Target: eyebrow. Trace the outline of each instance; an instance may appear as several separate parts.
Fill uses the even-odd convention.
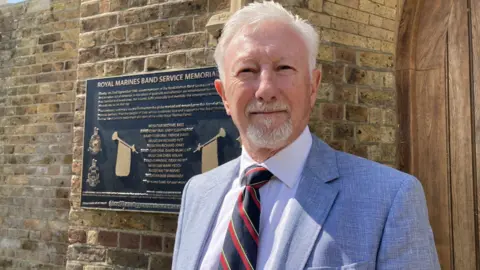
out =
[[[257,58],[253,56],[244,54],[242,55],[241,53],[240,57],[237,58],[233,64],[234,65],[239,62],[244,61],[255,61]],[[279,58],[274,61],[275,62],[279,62],[284,60],[288,57],[282,56],[279,57]]]
[[[254,60],[256,58],[252,56],[252,55],[247,52],[248,53],[242,52],[241,52],[236,56],[240,56],[235,59],[235,62],[242,61]]]

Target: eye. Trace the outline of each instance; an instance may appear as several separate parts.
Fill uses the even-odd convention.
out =
[[[293,67],[292,67],[288,65],[280,65],[276,68],[280,71],[285,70],[294,70]]]
[[[252,68],[243,68],[241,69],[240,69],[239,73],[252,73],[256,71]]]

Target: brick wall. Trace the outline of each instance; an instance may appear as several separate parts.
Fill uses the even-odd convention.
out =
[[[170,69],[214,65],[212,46],[205,28],[208,18],[215,13],[229,8],[229,0],[202,0],[175,2],[168,2],[153,0],[95,0],[82,2],[80,9],[81,21],[81,32],[79,38],[79,61],[78,70],[79,90],[76,97],[73,152],[72,207],[70,214],[70,225],[67,269],[112,269],[122,267],[129,267],[137,269],[169,269],[171,264],[177,216],[173,215],[151,214],[127,212],[113,212],[79,209],[79,200],[81,192],[81,178],[85,88],[84,79]]]
[[[0,7],[0,213],[0,269],[63,269],[66,262],[67,240],[72,151],[72,138],[74,89],[76,78],[78,27],[78,9],[80,4],[76,1],[36,0],[31,2]]]
[[[0,195],[0,268],[22,269],[26,268],[61,269],[97,269],[133,268],[138,269],[169,269],[176,227],[176,215],[170,215],[86,210],[79,207],[81,184],[85,87],[85,79],[170,69],[213,65],[213,51],[216,41],[205,32],[205,25],[211,15],[228,10],[229,0],[199,0],[174,2],[158,0],[35,0],[21,4],[0,6]],[[393,66],[399,10],[397,0],[283,0],[283,4],[314,24],[323,36],[317,62],[323,73],[323,80],[311,122],[311,130],[336,148],[391,165],[396,166],[397,121]]]
[[[311,119],[310,126],[315,133],[335,148],[342,150],[396,167],[397,120],[395,83],[394,78],[395,43],[400,9],[398,0],[311,0],[306,4],[294,4],[292,9],[304,18],[308,19],[317,25],[322,38],[318,56],[318,63],[323,73],[322,85],[318,95],[318,101]]]
[[[68,269],[111,269],[115,267],[134,267],[140,269],[169,269],[176,227],[176,215],[169,215],[96,211],[79,209],[81,159],[83,126],[84,79],[176,68],[195,67],[214,64],[212,56],[215,40],[205,32],[204,26],[211,15],[228,8],[228,1],[201,0],[159,3],[153,0],[128,0],[100,1],[95,0],[81,3],[81,31],[79,42],[78,89],[75,113],[72,197],[73,206],[70,215],[70,224],[68,258]],[[322,86],[311,122],[312,130],[333,146],[347,151],[395,166],[396,150],[396,101],[393,72],[397,10],[396,5],[392,0],[342,0],[322,2],[317,0],[297,3],[288,2],[284,3],[297,13],[313,22],[322,34],[323,39],[317,61],[324,74]]]

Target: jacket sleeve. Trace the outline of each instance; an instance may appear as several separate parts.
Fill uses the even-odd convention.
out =
[[[412,177],[404,180],[394,199],[385,224],[377,258],[377,270],[404,269],[412,269],[433,270],[440,269],[432,231],[428,218],[428,214],[424,192],[420,182],[416,179]]]
[[[180,248],[182,231],[183,223],[185,212],[186,205],[187,191],[190,181],[188,181],[184,188],[182,196],[181,205],[180,211],[177,224],[176,238],[175,239],[174,249],[172,261],[172,269],[176,269],[176,266],[177,262],[181,256],[180,252]]]

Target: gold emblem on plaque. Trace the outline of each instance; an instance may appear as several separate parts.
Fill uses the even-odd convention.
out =
[[[89,168],[88,172],[87,181],[90,186],[93,187],[97,186],[100,182],[100,177],[99,168],[98,168],[96,163],[97,161],[96,159],[92,159],[92,164]]]
[[[197,148],[194,151],[194,153],[199,151],[202,150],[202,173],[206,172],[217,167],[218,167],[218,143],[217,139],[221,137],[225,137],[226,136],[226,132],[224,128],[220,128],[219,133],[215,136],[203,144],[198,144]]]
[[[88,150],[91,154],[95,155],[99,153],[101,150],[101,139],[98,133],[99,129],[96,127],[94,127],[94,133],[91,137],[89,142],[89,146]]]
[[[116,160],[115,172],[116,176],[123,177],[128,176],[130,173],[131,161],[131,152],[138,153],[136,150],[134,145],[130,145],[124,141],[120,138],[119,137],[117,132],[115,131],[112,136],[112,140],[114,141],[118,141],[117,159]]]

